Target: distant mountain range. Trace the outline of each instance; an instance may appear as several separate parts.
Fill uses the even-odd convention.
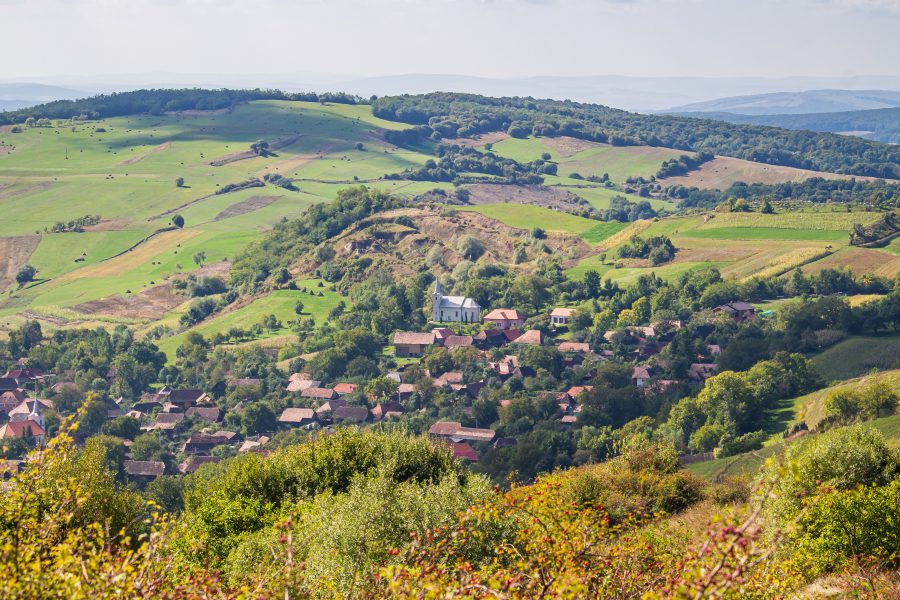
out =
[[[805,104],[796,109],[773,108],[772,113],[821,112],[900,106],[900,91],[884,92],[878,90],[900,90],[900,76],[806,77],[767,78],[755,77],[636,77],[613,75],[583,76],[485,77],[449,74],[407,74],[363,77],[339,74],[306,72],[274,74],[222,74],[144,73],[98,76],[91,79],[64,77],[38,80],[40,84],[9,82],[14,86],[69,89],[69,97],[155,87],[188,87],[275,88],[287,91],[346,92],[366,96],[428,93],[433,91],[464,92],[494,96],[526,96],[593,103],[640,112],[664,111],[669,112],[713,111],[742,113],[728,105],[715,104],[733,98],[750,99],[757,95],[782,95],[803,97],[810,93],[803,90],[834,91],[832,95],[844,94],[859,97],[857,104],[820,103],[818,109],[810,110]],[[46,89],[28,95],[26,88],[17,95],[4,94],[0,82],[0,100],[30,101],[23,106],[46,101]],[[863,104],[865,95],[876,94],[882,104]]]
[[[29,83],[0,83],[0,111],[7,110],[13,110],[55,100],[80,98],[91,94],[80,90],[52,85]]]
[[[729,97],[683,105],[670,109],[664,112],[684,114],[696,112],[713,113],[728,113],[744,115],[777,115],[845,112],[900,107],[900,91],[878,90],[819,89],[796,92],[782,92]]]
[[[900,107],[853,111],[846,111],[827,113],[764,115],[744,115],[724,112],[706,112],[670,113],[680,116],[718,120],[738,124],[748,124],[765,125],[797,130],[806,130],[854,135],[868,139],[893,144],[900,144]]]

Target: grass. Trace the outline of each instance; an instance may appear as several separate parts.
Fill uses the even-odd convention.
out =
[[[611,222],[600,222],[559,211],[531,205],[501,203],[476,206],[461,207],[460,210],[476,212],[499,221],[511,227],[524,230],[539,228],[549,232],[568,233],[578,235],[588,243],[596,244],[624,228],[626,224]]]
[[[174,358],[174,352],[190,332],[196,332],[208,338],[217,334],[224,333],[233,328],[248,330],[267,315],[272,314],[284,325],[289,321],[301,318],[311,317],[318,323],[322,323],[333,308],[343,299],[340,295],[325,288],[316,287],[319,280],[297,281],[298,287],[307,287],[317,293],[321,290],[324,296],[312,295],[295,290],[277,290],[235,310],[229,311],[214,317],[176,335],[161,340],[158,345],[166,353],[170,360]],[[265,331],[259,339],[265,339],[290,334],[290,329],[285,326],[275,330]],[[304,305],[304,313],[299,317],[294,311],[294,306],[299,299]]]
[[[804,421],[811,428],[817,426],[825,416],[825,400],[834,392],[838,390],[856,389],[872,381],[883,380],[894,386],[900,385],[900,370],[894,369],[871,374],[864,377],[849,378],[817,391],[796,398],[791,401],[794,414],[794,422]]]
[[[378,179],[384,174],[423,164],[427,155],[397,148],[381,140],[384,132],[407,126],[373,117],[370,107],[279,101],[245,103],[230,113],[190,115],[139,115],[80,123],[74,127],[28,128],[21,134],[0,134],[15,144],[15,152],[0,157],[0,195],[4,208],[4,235],[31,235],[59,221],[66,221],[88,214],[99,214],[104,222],[100,230],[81,233],[43,235],[29,262],[38,268],[42,284],[17,291],[0,303],[0,316],[10,319],[21,310],[66,309],[86,301],[143,290],[177,273],[197,269],[191,255],[202,250],[210,263],[232,258],[249,242],[259,238],[280,219],[298,217],[307,206],[333,199],[340,189],[359,179]],[[213,196],[222,185],[260,176],[272,171],[299,179],[297,193],[272,186]],[[274,140],[298,136],[294,142],[268,157],[254,157],[213,168],[209,161],[245,150],[257,139]],[[168,223],[170,217],[154,218],[174,209],[186,219],[183,236],[176,240],[170,234],[142,245],[121,259],[107,260]],[[222,210],[255,196],[271,196],[275,201],[251,211],[216,221]],[[402,182],[376,182],[376,187],[411,196],[443,184]],[[175,177],[184,177],[185,187],[175,187]]]
[[[708,480],[713,480],[725,476],[752,476],[758,473],[767,458],[777,455],[784,449],[784,442],[780,439],[777,443],[766,446],[755,452],[690,464],[685,467],[689,472]],[[887,439],[892,446],[897,446],[900,441],[900,415],[894,415],[865,422],[864,426],[876,429]]]
[[[706,239],[747,240],[822,241],[832,242],[845,240],[847,236],[846,232],[827,230],[783,228],[775,227],[729,226],[712,229],[698,229],[680,232],[679,236]]]
[[[819,371],[827,380],[834,381],[844,380],[862,375],[874,369],[888,369],[900,367],[900,334],[873,336],[853,336],[838,343],[812,358],[812,362]]]

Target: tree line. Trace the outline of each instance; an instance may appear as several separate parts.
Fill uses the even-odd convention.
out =
[[[514,137],[567,135],[581,139],[618,145],[646,145],[735,157],[765,163],[838,173],[900,179],[900,148],[851,136],[753,125],[737,125],[721,121],[662,115],[642,115],[600,105],[574,102],[515,97],[493,98],[471,94],[441,92],[422,95],[387,96],[373,100],[373,111],[376,116],[417,126],[414,130],[395,136],[397,140],[414,137],[436,139],[462,137],[494,131],[504,131]]]

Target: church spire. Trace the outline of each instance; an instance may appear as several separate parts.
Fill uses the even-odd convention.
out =
[[[439,276],[436,276],[435,280],[434,295],[438,295],[442,294],[441,286]]]

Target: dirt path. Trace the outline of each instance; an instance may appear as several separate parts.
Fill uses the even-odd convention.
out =
[[[160,152],[170,147],[172,143],[169,141],[159,145],[140,155],[131,158],[121,162],[118,166],[125,166],[134,164],[152,155]]]
[[[15,284],[15,278],[19,269],[26,264],[31,255],[37,247],[41,238],[37,235],[26,236],[4,237],[0,238],[0,290],[4,290]]]

